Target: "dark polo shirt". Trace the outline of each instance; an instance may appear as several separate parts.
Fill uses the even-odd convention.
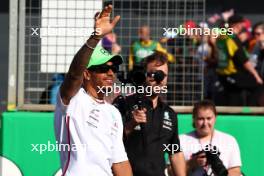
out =
[[[142,97],[142,106],[147,109],[147,121],[144,125],[140,125],[136,126],[132,132],[127,136],[124,135],[124,142],[127,154],[132,167],[133,173],[134,176],[164,176],[165,164],[164,156],[164,152],[171,154],[179,152],[180,144],[178,134],[178,124],[177,115],[168,105],[164,103],[159,99],[158,102],[158,106],[154,109],[152,105],[152,101],[145,97]],[[134,94],[126,97],[121,101],[116,99],[114,103],[119,109],[122,115],[123,119],[124,125],[129,122],[132,118],[131,112],[135,109],[137,109],[138,99],[138,95]],[[179,149],[176,151],[177,147]]]

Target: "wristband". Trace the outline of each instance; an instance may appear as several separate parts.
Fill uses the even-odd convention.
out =
[[[91,38],[95,39],[96,40],[101,40],[103,38],[101,37],[97,35],[96,36],[96,32],[93,32],[91,36]]]
[[[90,46],[88,43],[88,39],[85,43],[86,47],[93,50],[96,48]]]

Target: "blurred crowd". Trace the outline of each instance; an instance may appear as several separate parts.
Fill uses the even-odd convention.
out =
[[[252,25],[250,20],[235,13],[233,9],[221,13],[220,15],[216,14],[209,18],[207,23],[204,23],[202,27],[209,27],[230,28],[234,31],[232,35],[221,35],[216,38],[209,36],[204,36],[200,40],[198,36],[198,49],[197,53],[202,57],[205,66],[204,69],[204,94],[206,98],[214,100],[217,105],[246,106],[258,106],[263,105],[263,62],[264,54],[263,56],[264,48],[264,22],[259,22],[253,25]]]
[[[216,38],[215,35],[201,35],[193,33],[188,33],[184,36],[178,35],[174,35],[166,36],[158,41],[152,40],[149,26],[144,25],[139,28],[138,33],[139,39],[131,44],[128,60],[128,70],[130,71],[141,65],[141,62],[143,58],[153,53],[155,50],[163,52],[168,56],[168,59],[171,64],[186,65],[192,65],[197,67],[183,68],[179,67],[175,70],[180,76],[182,71],[198,73],[195,79],[184,78],[188,82],[203,82],[203,90],[195,90],[203,92],[204,98],[213,100],[216,105],[231,106],[259,106],[264,104],[263,92],[264,64],[264,22],[258,22],[254,24],[248,19],[235,13],[233,8],[219,14],[215,14],[207,19],[205,22],[195,22],[189,19],[182,25],[186,28],[200,28],[205,29],[220,28],[227,28],[232,29],[232,34],[228,33],[219,35]],[[115,54],[121,52],[121,46],[117,44],[117,38],[116,34],[112,33],[106,36],[102,41],[103,47]],[[176,91],[180,89],[183,87],[176,87]],[[176,81],[183,79],[179,77]],[[199,73],[203,73],[201,77]]]
[[[203,98],[212,100],[217,106],[260,106],[264,105],[264,88],[263,84],[264,72],[264,21],[260,21],[254,24],[248,19],[239,15],[232,9],[230,9],[219,14],[215,14],[209,17],[206,21],[198,22],[187,20],[182,26],[186,29],[198,28],[204,30],[211,30],[217,28],[221,31],[223,29],[231,29],[232,33],[218,33],[217,38],[215,34],[205,35],[187,32],[186,35],[177,35],[174,33],[168,33],[158,41],[152,40],[150,27],[146,25],[141,26],[138,30],[138,39],[131,44],[127,60],[127,70],[130,72],[141,67],[143,58],[151,54],[155,51],[159,51],[166,54],[171,68],[170,72],[173,72],[168,79],[169,81],[167,99],[169,104],[175,105],[175,98],[179,101],[183,100],[188,100],[188,95],[191,102],[200,99],[200,95],[195,98],[191,95],[185,94],[184,97],[175,97],[175,91],[195,92],[199,92],[203,94]],[[115,54],[121,53],[123,47],[118,44],[117,35],[114,33],[109,33],[102,40],[102,46],[107,50]],[[56,95],[51,91],[47,91],[41,96],[41,104],[49,103],[53,104],[55,99],[53,95],[48,95],[47,92]],[[54,83],[49,88],[57,90],[63,79],[54,78]],[[202,86],[192,86],[198,83],[203,83]],[[50,100],[50,102],[43,102],[42,100]]]

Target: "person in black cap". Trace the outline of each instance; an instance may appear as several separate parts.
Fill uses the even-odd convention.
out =
[[[241,30],[244,26],[243,27],[244,18],[241,16],[237,14],[232,15],[230,18],[229,16],[228,23],[230,26],[230,27],[235,25],[239,25],[240,29]]]
[[[258,106],[258,97],[262,90],[261,86],[263,83],[263,81],[249,60],[247,53],[244,48],[238,36],[244,28],[244,20],[242,16],[236,15],[232,15],[228,20],[229,28],[232,28],[233,32],[233,35],[228,35],[220,36],[217,41],[218,64],[217,69],[219,80],[224,89],[223,94],[219,95],[216,104],[219,105],[223,105],[240,106],[245,105]],[[247,96],[242,96],[242,92],[245,92]],[[225,99],[221,99],[221,97],[225,97]]]
[[[186,174],[185,163],[183,154],[180,150],[180,145],[178,135],[178,128],[177,115],[162,99],[160,95],[166,87],[168,74],[168,64],[167,55],[157,51],[143,59],[143,65],[147,76],[145,84],[148,88],[152,88],[151,94],[145,95],[138,94],[134,94],[127,96],[122,99],[117,98],[113,102],[118,108],[122,115],[124,123],[124,142],[128,157],[131,164],[134,176],[164,176],[165,166],[165,161],[164,156],[165,152],[169,153],[174,173],[178,176],[185,176]]]

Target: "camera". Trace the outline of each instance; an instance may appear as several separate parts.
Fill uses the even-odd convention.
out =
[[[159,84],[161,83],[161,82],[165,77],[166,76],[164,72],[160,70],[150,72],[146,72],[146,71],[143,66],[139,65],[135,65],[132,71],[131,71],[127,74],[127,78],[125,78],[125,76],[124,72],[119,72],[117,73],[117,77],[121,83],[125,84],[123,85],[130,84],[134,86],[136,90],[138,90],[142,89],[142,86],[147,86],[146,83],[146,79],[147,77],[151,78]],[[137,106],[140,109],[142,109],[142,105],[143,97],[146,92],[145,90],[144,92],[140,91],[136,91],[138,101]],[[123,97],[120,96],[118,99],[121,101],[119,102],[123,102]],[[140,92],[142,92],[142,93],[138,93]]]
[[[205,153],[206,154],[207,162],[210,166],[211,165],[213,172],[216,176],[228,176],[228,172],[224,165],[223,164],[223,163],[219,157],[220,156],[220,152],[219,151],[216,153],[211,149],[209,150],[203,150],[198,152],[194,154],[193,155],[193,156],[198,155],[202,153]]]
[[[228,174],[228,172],[220,158],[219,159],[220,152],[216,153],[216,154],[210,150],[211,151],[205,151],[207,160],[208,162],[211,166],[214,173],[218,176],[227,176]]]
[[[117,76],[120,82],[124,83],[125,84],[129,83],[135,86],[140,86],[145,85],[146,79],[146,77],[150,77],[154,79],[158,84],[164,79],[166,75],[165,74],[163,71],[159,70],[152,72],[146,72],[146,71],[143,66],[137,65],[135,65],[132,71],[130,71],[127,75],[127,79],[124,78],[124,72],[119,72]]]

